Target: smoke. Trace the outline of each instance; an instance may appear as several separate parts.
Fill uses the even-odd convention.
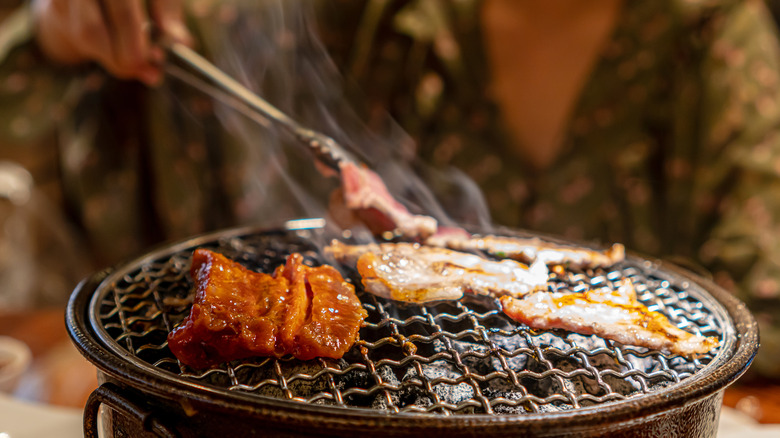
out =
[[[378,118],[375,111],[360,110],[367,102],[346,97],[348,87],[352,98],[351,83],[341,75],[318,36],[312,2],[295,0],[265,0],[250,3],[249,10],[233,13],[231,24],[203,29],[205,53],[223,70],[304,126],[326,134],[379,174],[395,197],[414,213],[433,216],[443,224],[467,223],[487,228],[490,222],[485,201],[476,185],[461,172],[434,170],[413,158],[414,140],[386,114]],[[329,194],[339,185],[337,179],[324,177],[314,164],[306,145],[286,135],[264,120],[245,116],[227,106],[218,105],[217,114],[222,123],[236,140],[248,146],[236,172],[242,176],[245,183],[238,189],[245,200],[239,220],[247,221],[276,222],[302,216],[322,216],[327,214]],[[449,219],[453,208],[445,209],[424,180],[433,181],[435,187],[443,187],[458,199],[456,220]]]

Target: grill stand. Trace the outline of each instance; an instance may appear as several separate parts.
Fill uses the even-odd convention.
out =
[[[509,426],[503,429],[486,431],[482,429],[465,425],[455,431],[441,423],[430,421],[423,427],[412,426],[408,428],[358,422],[341,424],[338,428],[327,425],[317,426],[316,422],[282,424],[272,419],[232,414],[209,407],[208,414],[199,410],[188,417],[177,402],[169,400],[164,405],[146,403],[131,389],[109,382],[100,386],[91,396],[84,414],[85,438],[97,437],[97,418],[98,408],[102,403],[104,407],[102,418],[112,436],[183,438],[211,436],[240,436],[253,437],[270,436],[286,438],[296,438],[317,436],[354,438],[377,437],[439,436],[480,438],[496,436],[505,436],[580,438],[613,437],[619,438],[660,437],[710,438],[716,436],[723,395],[722,391],[696,401],[691,401],[680,407],[651,415],[643,415],[638,412],[636,416],[619,422],[611,422],[607,415],[602,421],[597,414],[591,424],[556,426],[548,424],[530,424],[521,429]],[[168,425],[160,418],[168,418],[174,420]]]
[[[83,420],[85,438],[98,438],[98,417],[101,404],[125,418],[114,418],[113,421],[124,424],[123,429],[130,429],[130,436],[142,437],[148,434],[163,438],[179,438],[178,434],[155,415],[154,411],[145,406],[143,402],[135,400],[118,386],[112,383],[104,383],[90,394],[85,407]]]
[[[160,371],[138,359],[134,350],[107,343],[103,329],[93,325],[92,302],[99,288],[116,288],[118,282],[148,278],[146,269],[133,276],[122,274],[122,267],[101,272],[82,282],[71,296],[66,317],[67,327],[74,342],[84,356],[96,366],[102,386],[92,396],[85,412],[85,435],[96,436],[97,416],[111,424],[117,436],[259,436],[272,434],[276,436],[404,436],[415,435],[501,437],[520,435],[533,437],[662,436],[708,437],[715,434],[724,388],[743,374],[754,357],[758,344],[757,325],[743,304],[712,283],[670,266],[648,265],[648,269],[671,274],[709,292],[726,322],[724,344],[714,360],[718,366],[704,366],[703,370],[674,383],[672,388],[609,403],[557,412],[534,412],[518,415],[452,414],[397,412],[330,406],[266,397],[257,397],[243,391],[230,391]],[[157,257],[218,240],[231,246],[234,237],[257,232],[253,230],[235,230],[196,238],[136,260],[129,265],[158,267]],[[470,318],[457,320],[439,319],[440,324],[467,324],[475,314],[468,314]],[[542,357],[544,350],[535,345],[528,357]],[[418,370],[420,384],[430,386],[430,379]],[[660,374],[667,373],[668,362],[662,356]],[[626,356],[618,348],[616,359],[625,364]],[[542,368],[534,372],[562,375]],[[661,306],[670,296],[658,296]],[[389,341],[374,348],[392,347]],[[515,369],[502,362],[501,370]],[[383,378],[381,374],[372,371],[371,376]],[[510,378],[519,374],[506,371]],[[475,335],[488,335],[476,329]],[[172,270],[182,269],[175,263]],[[475,376],[473,369],[466,377]]]

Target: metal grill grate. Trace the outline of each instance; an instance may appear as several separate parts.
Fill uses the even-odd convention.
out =
[[[378,298],[361,290],[359,276],[348,272],[369,315],[360,333],[360,340],[341,360],[321,359],[305,362],[289,358],[259,358],[232,362],[207,370],[194,370],[179,363],[167,348],[166,336],[189,312],[191,283],[188,272],[192,250],[197,246],[214,249],[252,269],[270,272],[291,252],[302,252],[309,263],[325,263],[315,243],[324,240],[317,229],[230,236],[153,255],[116,273],[101,284],[92,301],[91,318],[98,334],[110,348],[156,370],[224,390],[309,403],[369,408],[393,412],[425,412],[445,415],[482,413],[499,414],[558,411],[619,401],[660,390],[702,371],[716,356],[705,355],[692,360],[564,331],[535,331],[514,322],[502,314],[495,302],[482,300],[451,302],[425,306],[407,305]],[[680,328],[707,336],[717,336],[722,342],[728,321],[711,298],[697,286],[658,271],[648,262],[632,259],[611,270],[550,273],[550,289],[577,291],[594,286],[614,286],[620,279],[631,278],[641,301],[651,309],[665,314]]]

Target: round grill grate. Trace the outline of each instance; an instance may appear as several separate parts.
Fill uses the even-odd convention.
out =
[[[192,251],[198,246],[216,250],[254,270],[270,272],[292,252],[301,252],[310,264],[334,263],[324,258],[319,250],[327,240],[322,230],[297,230],[240,234],[182,245],[152,254],[137,263],[119,269],[101,283],[92,300],[89,318],[100,338],[110,349],[143,367],[223,391],[233,391],[305,403],[377,409],[392,412],[420,412],[447,415],[472,414],[508,414],[561,411],[625,400],[672,386],[706,369],[724,348],[692,360],[564,331],[534,331],[505,317],[493,300],[478,299],[429,305],[409,305],[381,299],[363,291],[357,273],[346,271],[369,315],[360,332],[360,340],[341,360],[321,359],[304,362],[289,358],[259,358],[237,361],[206,370],[195,370],[179,363],[167,347],[166,336],[190,312],[192,283],[188,273]],[[578,291],[590,287],[613,286],[625,277],[633,280],[641,303],[668,316],[678,327],[701,335],[718,337],[722,346],[733,328],[721,306],[696,284],[660,270],[649,261],[631,258],[610,270],[565,271],[551,274],[548,287],[561,291]]]

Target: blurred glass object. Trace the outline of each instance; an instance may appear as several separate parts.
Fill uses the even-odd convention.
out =
[[[0,336],[0,392],[11,393],[15,390],[20,379],[31,363],[32,355],[28,346],[24,343],[16,339],[6,336]]]
[[[0,311],[12,311],[28,308],[63,305],[76,284],[91,271],[84,245],[58,208],[36,189],[32,176],[24,167],[12,162],[0,160]]]

